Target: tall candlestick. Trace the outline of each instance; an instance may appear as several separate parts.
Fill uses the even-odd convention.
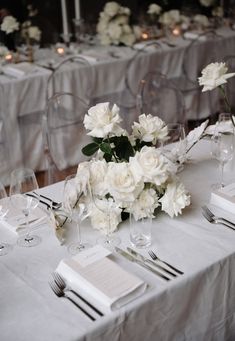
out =
[[[80,8],[80,0],[75,0],[75,19],[80,20],[81,19]]]
[[[64,36],[68,36],[69,32],[68,31],[68,20],[67,13],[66,0],[61,0],[62,15],[63,31]]]

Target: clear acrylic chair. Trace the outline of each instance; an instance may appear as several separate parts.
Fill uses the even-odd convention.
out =
[[[136,103],[138,111],[138,114],[143,114],[142,113],[155,115],[159,117],[167,123],[180,123],[185,124],[186,119],[185,114],[185,104],[183,95],[181,91],[177,88],[174,85],[167,77],[159,72],[155,71],[156,72],[150,72],[146,74],[139,84],[139,88],[138,93],[136,97]]]
[[[87,102],[72,94],[63,92],[61,93],[57,93],[50,97],[47,103],[47,107],[43,116],[43,135],[44,153],[47,163],[47,183],[50,184],[61,180],[60,176],[63,175],[62,171],[70,167],[75,166],[81,161],[86,159],[82,154],[81,150],[90,140],[86,133],[83,123],[84,114],[87,112],[88,108]]]
[[[211,114],[216,110],[217,104],[212,102],[210,91],[202,93],[201,88],[198,83],[198,79],[201,75],[201,71],[209,64],[217,61],[217,49],[215,41],[222,38],[214,31],[212,30],[200,34],[196,39],[192,40],[185,50],[183,58],[181,75],[171,79],[175,86],[182,91],[185,99],[186,110],[188,119],[197,120],[197,121],[206,117],[201,117],[204,110]],[[195,55],[198,58],[195,60]]]

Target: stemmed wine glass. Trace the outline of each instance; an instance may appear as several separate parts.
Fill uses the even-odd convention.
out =
[[[219,115],[218,123],[216,123],[214,133],[211,140],[211,154],[219,161],[221,169],[221,183],[212,186],[214,190],[224,187],[224,168],[225,164],[229,162],[233,158],[234,146],[234,131],[230,115],[225,113]]]
[[[79,202],[79,198],[81,198],[82,194],[77,192],[76,187],[75,180],[76,174],[69,175],[71,176],[66,177],[64,185],[64,207],[67,212],[72,220],[76,223],[77,229],[77,242],[73,242],[68,246],[68,250],[70,254],[74,255],[92,246],[88,243],[86,243],[82,242],[81,233],[81,223],[87,216],[87,209],[84,203]],[[72,197],[74,193],[77,201],[75,203],[69,200],[69,199],[72,194]]]
[[[31,211],[35,209],[39,205],[39,200],[27,195],[28,192],[39,189],[35,174],[33,170],[29,168],[19,168],[14,170],[11,174],[10,187],[10,199],[13,207],[15,207],[21,210],[25,217],[26,223],[26,232],[25,236],[18,237],[17,243],[19,246],[26,247],[30,247],[38,245],[41,241],[40,237],[36,235],[32,235],[30,232],[29,216]]]
[[[7,195],[5,188],[1,182],[0,185],[0,221],[4,220],[7,215],[9,211],[9,205],[10,205],[8,196]],[[7,254],[11,251],[12,247],[13,246],[7,243],[0,242],[0,256],[6,255]]]

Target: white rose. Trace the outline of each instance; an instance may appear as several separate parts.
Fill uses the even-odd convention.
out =
[[[107,31],[108,25],[108,23],[106,21],[100,20],[97,25],[97,28],[96,29],[98,33],[102,33],[106,31]]]
[[[90,168],[89,166],[90,172],[90,184],[92,192],[99,195],[104,196],[108,191],[106,179],[106,174],[108,169],[108,165],[106,161],[104,159],[100,160],[95,160],[90,162]]]
[[[212,63],[206,66],[202,71],[202,75],[199,79],[199,84],[204,86],[202,90],[202,92],[209,91],[207,90],[212,90],[221,85],[227,83],[227,80],[235,75],[235,73],[226,73],[228,69],[225,63],[221,62],[222,63],[215,62],[217,63]]]
[[[107,33],[108,33],[112,40],[118,40],[120,37],[122,33],[122,29],[121,26],[115,23],[110,23],[107,29]]]
[[[122,14],[127,15],[125,16],[130,16],[131,12],[129,8],[127,7],[121,7],[119,13]]]
[[[41,37],[41,30],[36,26],[31,26],[31,28],[30,26],[28,30],[29,38],[32,39],[33,39],[37,41],[40,41]]]
[[[130,158],[130,166],[133,173],[139,181],[141,178],[143,182],[151,182],[158,186],[162,185],[166,181],[170,175],[170,170],[168,165],[168,161],[160,152],[160,151],[153,147],[144,146],[139,152],[136,152],[135,156]]]
[[[89,214],[91,221],[92,227],[99,230],[103,233],[107,235],[115,231],[118,225],[121,221],[121,215],[122,209],[118,207],[119,206],[114,203],[112,206],[108,200],[106,200],[96,199],[95,204],[94,202],[92,206]],[[109,215],[109,219],[108,217],[107,215]]]
[[[133,174],[131,169],[129,163],[121,162],[123,163],[119,163],[110,162],[108,165],[108,170],[106,180],[109,187],[109,193],[114,197],[115,201],[120,202],[132,202],[136,199],[139,194],[143,189],[144,185],[141,180],[136,181],[136,179]]]
[[[200,4],[205,7],[209,7],[213,5],[214,1],[215,0],[200,0]]]
[[[9,53],[9,51],[7,47],[3,46],[0,45],[0,57],[4,57],[5,55]]]
[[[170,217],[177,216],[182,213],[182,209],[189,205],[190,203],[190,197],[186,192],[183,183],[173,182],[169,184],[168,183],[165,193],[159,201],[160,202],[162,206],[162,210],[166,212]]]
[[[166,124],[158,117],[156,116],[142,114],[142,115],[139,116],[139,123],[135,121],[132,127],[134,137],[146,142],[151,142],[156,145],[157,140],[163,140],[167,137],[167,133],[168,133]]]
[[[1,25],[1,30],[5,32],[7,34],[11,33],[19,29],[19,24],[16,19],[12,16],[5,16]]]
[[[142,30],[140,26],[134,25],[133,28],[133,32],[137,40],[141,38]]]
[[[112,22],[117,24],[119,25],[123,25],[128,24],[129,19],[128,16],[124,15],[119,15],[118,17],[112,20]]]
[[[194,22],[199,24],[205,27],[208,27],[210,25],[209,18],[208,20],[207,16],[199,14],[198,14],[194,16],[193,19]]]
[[[120,42],[127,46],[132,46],[136,40],[135,35],[132,33],[128,34],[123,34],[120,38]]]
[[[222,7],[220,6],[216,7],[212,10],[212,15],[216,17],[222,18],[224,15],[224,11]]]
[[[135,200],[131,206],[131,213],[133,214],[134,218],[136,221],[143,218],[148,217],[154,217],[154,211],[159,205],[157,192],[153,189],[145,189],[140,193],[139,197]]]
[[[99,37],[101,45],[105,45],[106,46],[111,44],[111,40],[109,36],[106,34],[103,34],[99,35]]]
[[[155,15],[159,15],[161,12],[162,8],[157,4],[153,4],[155,3],[151,4],[150,3],[147,13],[153,15],[151,14]]]
[[[89,187],[90,179],[90,166],[89,162],[83,162],[78,165],[75,181],[77,190],[77,191],[81,193],[82,191],[86,196]]]
[[[106,138],[110,134],[116,135],[120,135],[123,131],[119,124],[122,120],[119,115],[119,109],[116,104],[110,109],[108,101],[105,103],[100,103],[90,108],[84,118],[84,125],[86,129],[91,131],[87,134],[94,137]]]
[[[118,13],[120,9],[120,5],[116,2],[107,2],[104,8],[104,13],[105,13],[111,17],[112,17],[118,14]]]

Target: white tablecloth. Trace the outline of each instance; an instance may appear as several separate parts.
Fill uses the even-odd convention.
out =
[[[106,95],[114,93],[122,93],[125,88],[125,78],[127,73],[132,92],[137,92],[139,82],[146,73],[151,70],[158,70],[172,78],[180,76],[182,72],[183,55],[190,41],[180,37],[175,40],[175,47],[171,47],[160,41],[161,46],[155,50],[149,50],[140,57],[135,59],[134,65],[130,66],[130,61],[137,51],[127,47],[103,47],[99,46],[87,47],[82,50],[82,54],[96,56],[97,62],[93,63],[90,70],[73,63],[66,67],[59,75],[58,83],[61,85],[56,89],[71,91],[84,98],[87,94],[85,89],[92,78],[92,93],[93,103],[104,100]],[[0,75],[0,111],[5,124],[7,140],[9,163],[8,167],[0,169],[1,180],[7,184],[9,171],[23,164],[36,170],[45,170],[45,160],[43,154],[40,118],[42,113],[46,106],[46,88],[47,80],[51,72],[50,70],[41,68],[39,71],[17,80]],[[214,42],[217,52],[216,61],[220,61],[235,50],[235,32],[227,28],[223,28],[218,31],[219,36]],[[212,93],[213,102],[201,102],[200,118],[207,117],[212,113],[219,109],[218,93],[215,89]],[[46,65],[50,63],[53,55],[51,51],[40,51],[35,55],[37,64]],[[200,44],[208,44],[202,41],[195,50],[195,55],[192,61],[192,73],[195,71],[200,54]],[[128,117],[124,115],[124,125],[129,126],[137,117],[136,110],[131,110]],[[187,111],[187,118],[198,118]],[[57,55],[56,64],[60,60]],[[120,102],[125,100],[120,96]]]
[[[42,244],[28,249],[15,246],[12,252],[1,258],[0,267],[1,278],[0,285],[0,319],[1,341],[48,341],[55,340],[59,341],[88,340],[100,341],[121,340],[151,341],[155,340],[170,341],[233,341],[235,337],[235,275],[234,271],[235,257],[235,232],[221,225],[213,225],[206,221],[201,214],[201,206],[209,200],[212,183],[217,182],[220,174],[217,163],[210,159],[209,142],[203,141],[192,149],[192,160],[179,175],[191,193],[192,205],[183,211],[183,215],[177,218],[171,219],[165,214],[158,214],[153,225],[153,243],[151,247],[165,260],[184,271],[184,275],[167,282],[134,264],[115,256],[116,261],[122,266],[145,280],[151,286],[144,295],[117,311],[106,315],[95,322],[91,322],[66,299],[56,297],[48,285],[48,280],[62,258],[69,257],[66,247],[60,245],[48,224],[36,231],[42,238]],[[41,190],[46,194],[60,201],[62,193],[63,183],[59,183]],[[130,246],[128,222],[121,224],[119,232],[122,242],[121,247]],[[98,233],[87,226],[83,231],[83,239],[95,244]],[[17,237],[1,226],[0,233],[0,240],[15,243]],[[234,180],[234,164],[227,167],[225,174],[226,181]],[[235,215],[229,216],[235,223]],[[141,252],[147,256],[146,251]]]

